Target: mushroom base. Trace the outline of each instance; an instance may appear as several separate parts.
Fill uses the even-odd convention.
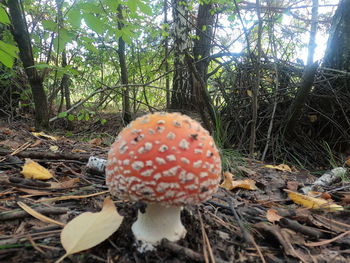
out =
[[[156,204],[147,204],[145,213],[138,212],[138,217],[136,222],[132,226],[132,231],[136,239],[145,243],[152,245],[156,245],[160,243],[163,238],[169,239],[167,240],[172,241],[177,241],[186,236],[186,230],[182,224],[180,216],[182,208],[181,206],[175,207],[167,207]]]

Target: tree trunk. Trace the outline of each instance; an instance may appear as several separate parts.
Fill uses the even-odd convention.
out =
[[[189,37],[190,32],[190,28],[187,19],[189,18],[188,5],[187,1],[172,0],[173,13],[174,29],[173,33],[174,43],[174,66],[173,85],[171,97],[171,103],[170,107],[174,109],[194,110],[194,105],[193,92],[189,73],[185,59],[185,55],[189,50],[191,45]]]
[[[350,0],[341,0],[332,21],[332,24],[325,54],[323,65],[325,67],[341,70],[345,71],[350,72],[350,44],[349,46],[350,38]]]
[[[24,11],[22,10],[20,5],[19,0],[9,0],[8,3],[9,10],[12,27],[12,32],[15,40],[18,46],[20,53],[19,54],[29,81],[34,101],[35,113],[35,126],[38,128],[49,128],[49,118],[46,94],[43,85],[43,80],[36,70],[32,50],[31,42],[25,19]]]
[[[122,118],[124,122],[124,124],[128,124],[132,119],[131,117],[130,104],[129,94],[128,79],[128,72],[126,63],[125,50],[125,41],[121,38],[123,37],[119,37],[118,42],[118,53],[120,65],[121,75],[121,80],[123,85],[125,85],[122,89]],[[119,5],[117,11],[118,9],[118,29],[122,31],[123,25],[124,27],[123,22],[122,5]]]

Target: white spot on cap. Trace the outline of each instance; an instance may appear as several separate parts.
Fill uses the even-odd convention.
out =
[[[206,172],[200,172],[200,176],[199,174],[200,178],[202,178],[209,176],[208,175],[208,173]]]
[[[167,139],[172,140],[176,138],[176,137],[175,133],[171,132],[169,132],[166,137]]]
[[[141,133],[142,130],[140,129],[132,129],[131,133],[134,135]]]
[[[162,165],[166,164],[166,163],[165,159],[164,159],[160,157],[156,157],[155,161],[160,165]]]
[[[179,166],[175,166],[165,171],[163,171],[163,175],[166,176],[175,176],[177,172],[177,170],[181,167]]]
[[[152,160],[147,160],[146,162],[146,166],[152,166],[153,164]]]
[[[163,126],[157,126],[156,130],[161,133],[165,130],[165,127]]]
[[[120,154],[124,154],[128,149],[127,142],[126,141],[122,141],[119,147],[119,152]]]
[[[185,157],[181,157],[180,159],[183,163],[188,164],[190,164],[190,160],[189,159]]]
[[[161,178],[161,173],[156,173],[153,177],[153,179],[157,181],[158,180]]]
[[[140,173],[142,175],[140,176],[145,176],[146,177],[151,176],[154,170],[153,169],[150,169],[146,170]]]
[[[164,144],[159,147],[159,152],[163,153],[164,152],[167,150],[168,150],[168,146]]]
[[[146,117],[142,118],[140,122],[141,124],[145,124],[149,122],[150,121],[148,116],[144,116]]]
[[[198,185],[194,184],[189,184],[191,185],[186,185],[184,188],[188,190],[194,190],[198,189]]]
[[[124,169],[123,174],[130,174],[132,172],[129,170],[125,170]]]
[[[199,168],[201,166],[202,162],[202,160],[199,160],[195,162],[194,161],[193,166],[195,168]]]
[[[129,165],[130,164],[130,160],[128,159],[124,159],[123,161],[123,165]]]
[[[132,156],[130,157],[134,156],[135,152],[134,151],[130,151],[129,154],[129,156]]]
[[[213,152],[212,152],[209,150],[207,150],[206,155],[208,158],[213,156]]]
[[[151,128],[149,128],[148,131],[148,133],[152,135],[155,134],[155,130]]]
[[[168,161],[176,161],[176,156],[174,155],[167,155],[166,158]]]
[[[158,124],[160,125],[165,124],[165,120],[158,120],[157,123]]]
[[[195,148],[194,151],[195,154],[201,154],[203,152],[202,149]]]
[[[181,127],[181,123],[179,121],[175,120],[174,119],[173,124],[175,127]]]
[[[179,147],[184,150],[190,149],[189,148],[190,144],[186,139],[182,139],[179,143]]]
[[[134,162],[133,162],[131,166],[132,166],[133,169],[137,171],[144,167],[144,163],[141,161],[136,161]]]

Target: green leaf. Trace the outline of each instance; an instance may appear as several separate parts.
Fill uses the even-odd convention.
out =
[[[67,118],[69,121],[73,121],[74,119],[74,115],[73,114],[69,114]]]
[[[84,118],[84,114],[79,114],[77,117],[78,121],[80,121]]]
[[[62,112],[58,114],[58,118],[65,118],[67,116],[67,112]]]
[[[207,28],[207,26],[205,25],[202,26],[202,31],[205,32]]]
[[[104,26],[100,19],[90,14],[84,14],[83,17],[85,21],[89,28],[96,32],[96,33],[101,34],[104,32]]]
[[[57,24],[55,22],[48,20],[44,20],[43,19],[42,24],[44,28],[45,29],[50,31],[57,32]]]
[[[14,61],[14,57],[9,55],[1,50],[0,51],[0,63],[1,63],[5,66],[9,68],[12,68]]]
[[[153,12],[150,6],[149,5],[144,3],[140,1],[138,4],[140,11],[145,14],[151,16],[153,15]]]
[[[84,117],[86,121],[89,121],[90,117],[88,113],[86,113]]]
[[[101,119],[101,121],[100,121],[102,125],[106,124],[107,120],[105,119]]]
[[[129,6],[130,11],[134,13],[136,13],[137,7],[139,3],[139,0],[129,0],[125,2],[125,4],[128,8]]]
[[[116,0],[106,0],[104,1],[109,8],[113,10],[116,10],[118,6],[120,3],[120,1]]]
[[[78,28],[80,27],[81,21],[82,16],[81,15],[79,10],[77,9],[71,9],[67,15],[67,22],[73,26],[73,27]]]
[[[8,16],[3,6],[1,4],[0,6],[0,23],[6,24],[10,24],[10,21]]]
[[[19,51],[17,47],[14,45],[6,43],[5,42],[0,40],[0,50],[1,50],[6,53],[10,56],[17,58],[18,56],[17,57],[17,52]]]

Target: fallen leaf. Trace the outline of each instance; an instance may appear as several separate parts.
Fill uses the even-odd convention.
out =
[[[287,192],[289,197],[294,203],[302,205],[307,208],[314,209],[322,209],[327,210],[331,212],[344,210],[342,206],[335,204],[330,200],[325,200],[321,198],[317,198],[300,194],[286,189],[283,191]]]
[[[55,152],[53,153],[57,153],[59,151],[59,147],[55,145],[53,145],[49,147],[50,151]]]
[[[38,139],[34,142],[34,143],[29,146],[31,147],[35,147],[41,144],[42,142],[42,140]]]
[[[325,192],[310,191],[306,194],[311,197],[317,197],[315,198],[321,197],[323,199],[327,200],[331,199],[331,195],[330,194]]]
[[[350,156],[349,156],[346,161],[345,163],[349,166],[350,166]]]
[[[299,182],[295,181],[288,181],[287,184],[287,189],[293,191],[297,191],[299,186]]]
[[[46,180],[51,178],[54,176],[48,170],[36,162],[35,162],[28,158],[25,159],[25,164],[23,165],[21,173],[23,174],[26,179],[33,179]]]
[[[277,210],[273,209],[268,209],[266,215],[266,219],[267,217],[268,221],[273,222],[271,223],[278,221],[282,218],[284,218],[278,214]]]
[[[91,140],[87,143],[94,145],[99,146],[102,144],[102,140],[99,138],[95,138]]]
[[[17,202],[18,205],[25,211],[29,214],[43,222],[56,224],[58,225],[63,226],[66,225],[62,223],[48,217],[36,211],[28,206],[22,202]]]
[[[35,201],[35,203],[40,202],[46,202],[59,201],[63,200],[78,199],[83,199],[87,198],[104,194],[108,193],[110,191],[106,190],[108,191],[99,192],[91,194],[85,195],[69,195],[61,196],[50,198],[45,198]]]
[[[53,136],[48,135],[43,132],[32,132],[33,135],[37,137],[40,137],[55,141],[57,141],[57,138]]]
[[[231,190],[237,188],[241,188],[249,190],[257,190],[257,188],[255,184],[256,183],[253,179],[235,180],[233,178],[233,174],[232,174],[229,172],[225,172],[224,175],[224,180],[222,184],[220,186],[228,190]]]
[[[86,212],[78,216],[69,222],[64,228],[61,233],[61,242],[66,252],[56,263],[60,262],[67,256],[93,247],[107,239],[110,236],[118,229],[123,219],[123,217],[118,214],[114,204],[110,197],[107,197],[104,201],[102,210],[96,213]]]
[[[60,188],[65,189],[63,188],[68,188],[72,187],[79,182],[80,182],[80,178],[71,178],[71,179],[61,182],[51,182],[51,188]]]
[[[247,94],[250,98],[251,96],[252,98],[253,94],[251,90],[247,90]]]
[[[280,165],[275,166],[277,165],[267,165],[263,166],[266,168],[277,169],[275,170],[285,171],[292,172],[291,168],[287,165],[285,164],[278,164]]]
[[[85,153],[86,151],[87,150],[77,149],[72,149],[71,152],[76,153]]]

